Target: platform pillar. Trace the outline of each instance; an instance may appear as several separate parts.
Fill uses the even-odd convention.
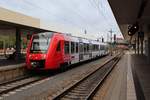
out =
[[[150,37],[148,37],[148,46],[147,44],[148,48],[147,50],[148,52],[147,53],[148,63],[150,63]]]
[[[21,33],[20,35],[21,31],[19,28],[16,28],[16,47],[15,60],[19,60],[21,57]]]
[[[135,51],[135,55],[136,53],[136,37],[135,40],[135,45],[134,47]]]
[[[143,40],[141,40],[141,54],[143,54]]]
[[[138,34],[137,41],[137,52],[139,56],[139,36]]]

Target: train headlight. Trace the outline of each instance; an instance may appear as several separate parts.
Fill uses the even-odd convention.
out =
[[[29,55],[29,59],[33,58],[31,57],[33,56]]]
[[[37,63],[35,62],[31,62],[31,66],[35,68],[37,65]]]
[[[46,55],[44,54],[42,57],[42,59],[46,59]]]

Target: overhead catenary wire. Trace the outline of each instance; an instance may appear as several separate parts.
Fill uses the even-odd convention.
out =
[[[89,2],[91,5],[92,6],[96,9],[100,17],[101,16],[102,16],[106,22],[107,23],[104,23],[106,27],[110,28],[108,26],[112,25],[110,24],[109,24],[108,20],[104,13],[102,12],[105,11],[104,9],[106,8],[102,8],[102,6],[101,7],[100,9],[100,5],[101,5],[103,4],[99,2],[101,1],[98,0],[97,2],[94,0],[89,0]],[[105,28],[108,29],[105,31],[111,30],[109,29]],[[100,10],[102,9],[104,10],[102,11]],[[106,37],[107,37],[107,36],[106,35]]]
[[[32,3],[33,2],[25,1],[24,2],[33,7],[34,5],[35,8],[39,8],[46,12],[47,14],[51,16],[57,17],[59,16],[57,16],[51,12],[49,11],[51,10],[44,9],[44,8]],[[62,17],[61,18],[62,20],[68,22],[70,22],[68,23],[76,26],[76,27],[81,28],[80,26],[75,23],[74,23],[68,19],[66,19]]]
[[[81,20],[87,27],[87,28],[86,27],[83,27],[79,25],[76,23],[75,23],[69,19],[62,18],[62,20],[68,22],[70,24],[74,25],[79,28],[84,30],[86,30],[84,29],[89,30],[87,29],[89,27],[93,27],[95,30],[99,30],[98,29],[94,27],[90,24],[88,22],[86,19],[86,16],[83,16],[79,10],[78,11],[69,7],[67,5],[62,7],[66,7],[64,8],[68,9],[72,11],[77,15],[79,16]],[[59,17],[57,16],[55,14],[54,15],[52,11],[51,13],[51,11],[41,7],[36,4],[31,3],[33,2],[25,1],[27,4],[33,7],[33,6],[37,8],[39,8],[43,10],[48,13],[48,15],[52,16]],[[59,3],[60,3],[60,2],[59,1]]]
[[[65,7],[66,9],[69,9],[71,11],[74,12],[76,15],[78,15],[82,21],[86,25],[86,27],[85,26],[83,30],[87,30],[88,31],[88,27],[91,27],[94,28],[95,30],[99,30],[98,28],[94,27],[87,21],[90,20],[90,19],[87,20],[87,17],[85,15],[82,14],[82,12],[80,12],[80,10],[75,9],[68,6],[68,5],[62,7]],[[74,1],[71,1],[74,2]],[[61,2],[58,2],[61,3]],[[87,28],[86,27],[87,27]]]
[[[68,22],[67,25],[72,25],[73,27],[77,27],[79,29],[85,31],[83,30],[87,30],[87,34],[89,30],[90,29],[99,31],[99,27],[101,27],[101,26],[97,27],[99,26],[93,27],[92,23],[91,25],[89,20],[91,19],[88,19],[87,21],[87,16],[83,14],[82,15],[83,11],[82,13],[81,10],[77,8],[78,9],[72,8],[67,4],[64,6],[61,7],[64,8],[73,12],[74,12],[75,16],[78,16],[80,18],[80,22],[81,20],[83,24],[81,24],[77,21],[72,21],[71,16],[70,18],[66,17],[63,17],[63,15],[60,19],[59,18],[57,22],[59,22],[59,20],[63,23],[61,24],[65,24],[62,22]],[[106,23],[103,24],[106,24],[102,26],[105,27],[106,27],[107,30],[107,27],[111,25],[112,24],[109,24],[108,20],[108,16],[107,18],[104,12],[102,12],[101,11],[102,8],[99,7],[101,7],[100,4],[101,4],[99,0],[97,1],[93,0],[89,0],[89,2],[91,5],[92,6],[96,9],[97,9],[99,17],[100,16],[101,18],[101,16],[105,19]],[[27,0],[24,2],[31,6],[42,10],[47,13],[48,16],[59,17],[59,16],[52,11],[50,10],[47,9],[49,8],[45,8],[35,3],[31,2]],[[60,2],[59,2],[61,6],[61,3],[63,4],[65,3]],[[103,11],[106,9],[104,7]],[[98,31],[97,35],[99,33]],[[67,16],[69,15],[64,15]]]
[[[89,0],[92,6],[93,5],[95,8],[95,10],[96,8],[98,12],[100,16],[101,16],[107,21],[105,24],[109,26],[109,24],[107,23],[108,21],[108,20],[104,13],[102,12],[105,11],[104,9],[106,8],[102,8],[102,2],[101,2],[98,0],[97,2],[94,0]],[[100,10],[102,9],[104,10],[102,11]],[[101,8],[100,6],[101,4]]]
[[[79,16],[82,22],[87,26],[89,26],[89,23],[88,25],[86,19],[82,16],[80,11],[78,10],[77,12],[76,9],[72,8],[74,9],[70,8],[67,4],[66,6],[62,6],[65,8],[73,12],[78,16]],[[73,1],[72,0],[72,2],[73,2]],[[60,3],[61,3],[61,2],[60,1]]]

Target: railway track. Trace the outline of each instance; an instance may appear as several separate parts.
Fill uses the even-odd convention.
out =
[[[42,80],[46,78],[46,76],[25,76],[14,80],[2,83],[0,83],[0,96],[3,96],[1,95],[6,94],[11,91],[18,89],[27,85],[29,85],[35,82]]]
[[[53,98],[53,100],[68,100],[73,99],[80,100],[78,99],[84,100],[88,100],[92,99],[92,98],[100,86],[106,78],[117,63],[121,57],[121,54],[119,55],[106,63],[102,66],[82,79],[78,81],[71,86],[66,89],[62,92]]]
[[[15,78],[15,79],[10,80],[2,82],[0,82],[0,86],[2,86],[16,81],[30,77],[32,76],[27,75],[23,75],[23,76]]]

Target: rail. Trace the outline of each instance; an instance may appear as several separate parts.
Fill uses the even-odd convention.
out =
[[[99,87],[103,82],[106,78],[117,63],[121,57],[121,54],[118,55],[110,60],[111,61],[108,61],[97,69],[80,80],[74,83],[74,84],[67,88],[59,94],[54,97],[53,100],[68,99],[75,99],[90,100],[94,95],[98,89]]]

